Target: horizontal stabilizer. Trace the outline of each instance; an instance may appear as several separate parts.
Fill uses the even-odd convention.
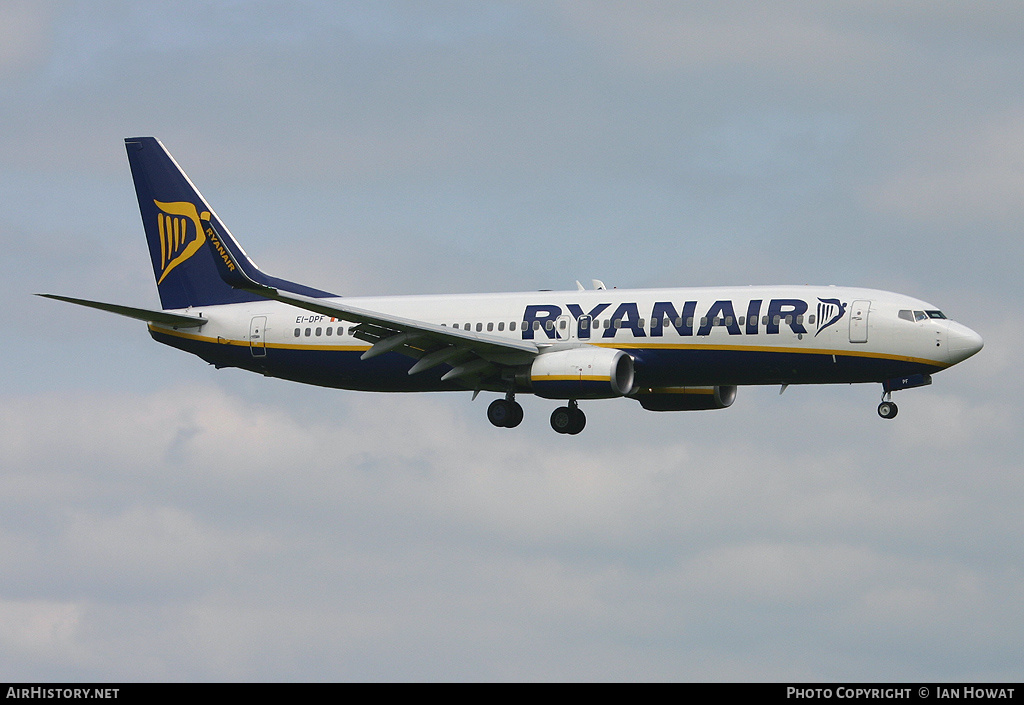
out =
[[[146,309],[130,307],[51,294],[36,294],[39,296],[97,309],[127,317],[152,323],[182,327],[202,327],[208,320],[200,317]]]

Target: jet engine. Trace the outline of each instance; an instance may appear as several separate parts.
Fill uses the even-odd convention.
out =
[[[652,411],[677,411],[722,409],[731,406],[737,395],[737,386],[714,386],[712,387],[664,387],[641,389],[632,395],[641,405],[645,409]]]
[[[621,397],[627,394],[632,390],[634,376],[633,359],[621,350],[601,348],[592,346],[574,348],[543,353],[537,357],[528,369],[528,379],[522,379],[537,396],[551,399],[591,399]]]

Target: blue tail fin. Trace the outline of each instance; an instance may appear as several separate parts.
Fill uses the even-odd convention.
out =
[[[255,294],[234,288],[225,282],[219,274],[209,247],[204,246],[211,226],[219,237],[229,241],[235,253],[241,253],[238,263],[250,279],[260,284],[315,297],[326,297],[332,294],[268,276],[259,270],[240,247],[203,197],[159,141],[151,136],[125,139],[126,148],[141,212],[162,307],[166,310],[192,307],[266,300]]]

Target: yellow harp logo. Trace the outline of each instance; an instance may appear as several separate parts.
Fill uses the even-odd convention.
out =
[[[158,286],[171,270],[194,255],[202,247],[206,240],[206,235],[201,221],[210,221],[210,212],[204,211],[200,214],[194,204],[189,202],[162,202],[153,200],[158,209],[157,220],[161,257],[161,275],[157,282]]]

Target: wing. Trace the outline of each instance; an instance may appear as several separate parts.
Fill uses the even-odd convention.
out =
[[[198,316],[186,315],[154,310],[137,308],[50,294],[36,294],[40,296],[97,309],[139,320],[182,328],[202,327],[208,320]]]
[[[462,330],[350,306],[336,299],[317,298],[282,290],[256,282],[238,264],[229,239],[220,237],[214,228],[210,228],[207,243],[214,253],[220,275],[231,286],[251,292],[263,297],[317,313],[356,323],[355,337],[370,343],[371,347],[361,357],[365,360],[393,350],[419,360],[407,371],[411,376],[445,363],[453,367],[441,379],[446,381],[463,378],[482,379],[499,372],[502,367],[527,364],[540,352],[537,345],[529,341],[521,341],[488,334]]]

